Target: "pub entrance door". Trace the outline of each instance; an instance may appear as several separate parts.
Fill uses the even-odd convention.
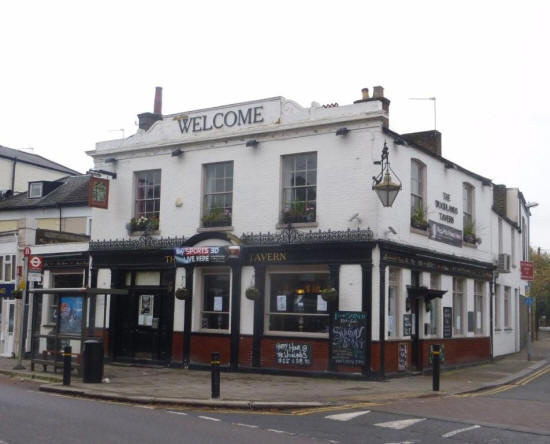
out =
[[[114,359],[124,361],[169,362],[171,348],[173,304],[167,290],[156,288],[130,288],[128,296],[120,296],[115,298],[114,317],[114,330],[115,336]]]

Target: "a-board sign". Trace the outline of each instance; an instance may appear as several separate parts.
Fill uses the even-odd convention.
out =
[[[403,317],[403,335],[406,336],[411,336],[412,332],[412,315],[410,314],[404,314]]]
[[[331,359],[333,364],[342,365],[362,366],[365,362],[366,329],[366,312],[337,311],[332,314],[332,323],[330,335],[331,347]]]
[[[291,342],[277,342],[275,346],[275,356],[277,364],[288,365],[310,366],[312,363],[311,345]]]
[[[398,369],[399,371],[403,371],[407,370],[408,366],[408,347],[407,343],[400,343],[398,347]]]
[[[472,311],[468,311],[468,332],[474,332],[475,326],[475,322],[474,312]]]
[[[446,338],[451,338],[452,336],[452,308],[450,307],[443,307],[443,337]]]

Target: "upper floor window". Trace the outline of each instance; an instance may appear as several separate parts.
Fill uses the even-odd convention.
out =
[[[42,197],[43,191],[43,183],[41,182],[33,182],[29,183],[29,192],[28,197],[31,198],[38,198]]]
[[[427,218],[426,199],[426,169],[425,165],[416,159],[411,159],[411,224],[413,227],[425,230],[428,226]]]
[[[233,171],[233,161],[205,165],[204,169],[205,179],[202,225],[204,227],[229,227],[232,223],[232,217]]]
[[[135,209],[134,214],[135,220],[139,223],[140,219],[142,220],[146,219],[150,221],[153,229],[157,229],[160,213],[161,174],[161,170],[152,170],[148,171],[135,172]],[[144,225],[144,223],[139,224]]]
[[[15,281],[16,255],[6,255],[4,256],[0,256],[0,281]],[[0,303],[1,305],[1,300]]]
[[[293,155],[284,156],[282,160],[283,165],[282,188],[282,207],[281,222],[284,223],[316,222],[316,199],[317,153],[306,153]]]
[[[471,184],[467,183],[463,183],[463,230],[464,240],[471,243],[475,243],[476,235],[475,229],[474,214],[474,188]]]

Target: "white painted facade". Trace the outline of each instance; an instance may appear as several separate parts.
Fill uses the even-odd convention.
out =
[[[498,263],[500,253],[511,256],[510,272],[500,272],[496,278],[498,304],[492,295],[493,279],[482,281],[482,306],[475,308],[475,278],[462,276],[463,302],[458,321],[463,331],[452,338],[492,337],[492,356],[519,352],[519,307],[526,283],[520,279],[519,262],[527,259],[528,223],[529,213],[522,195],[517,189],[505,190],[506,211],[501,216],[494,209],[494,186],[492,182],[418,146],[385,129],[389,116],[385,101],[373,99],[343,106],[325,108],[313,103],[309,109],[281,97],[165,116],[150,128],[126,139],[101,142],[90,152],[97,170],[109,170],[118,176],[110,182],[109,210],[93,209],[92,240],[135,238],[126,230],[126,225],[135,214],[135,172],[161,170],[160,226],[154,237],[191,237],[200,233],[220,231],[239,237],[244,233],[275,232],[283,228],[279,221],[282,208],[282,157],[289,155],[313,152],[317,155],[316,220],[293,225],[296,230],[327,230],[371,229],[378,244],[372,250],[371,288],[372,300],[371,331],[373,341],[380,341],[380,266],[384,269],[385,281],[382,293],[389,299],[388,275],[392,266],[382,265],[381,245],[403,246],[429,256],[445,255],[451,267],[474,261],[489,267]],[[473,217],[477,242],[455,246],[439,241],[411,226],[411,163],[415,159],[425,167],[424,200],[428,219],[463,232],[463,189],[465,182],[473,188]],[[232,226],[217,229],[202,227],[205,164],[233,161]],[[387,143],[391,165],[402,183],[402,189],[391,208],[383,208],[372,188],[372,177],[378,175],[381,149]],[[361,264],[342,264],[339,269],[339,310],[361,311],[363,280]],[[443,307],[453,307],[453,274],[440,273],[440,289],[448,292],[434,303],[435,334],[419,330],[420,339],[442,338]],[[254,303],[244,297],[244,291],[254,280],[254,267],[245,266],[241,269],[240,334],[251,335],[254,329]],[[407,287],[412,281],[412,270],[404,265],[399,271],[396,337],[385,334],[387,341],[405,341],[400,317],[408,313],[406,301]],[[173,332],[183,332],[185,302],[174,299]],[[200,304],[193,304],[191,332],[200,332]],[[432,315],[420,303],[419,325],[430,324]],[[181,289],[185,282],[185,269],[177,268],[174,287]],[[431,272],[420,270],[420,285],[430,287]],[[202,269],[196,268],[193,288],[200,292]],[[99,269],[103,287],[109,286],[109,269]],[[456,208],[456,213],[437,208],[436,200]],[[470,332],[466,326],[469,315],[479,327]],[[505,309],[504,288],[510,288],[510,305]],[[338,137],[335,131],[345,126],[350,132]],[[490,317],[498,309],[498,326]],[[383,321],[388,327],[390,314],[386,313]]]

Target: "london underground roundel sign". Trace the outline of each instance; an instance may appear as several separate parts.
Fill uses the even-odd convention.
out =
[[[29,270],[34,271],[41,271],[43,262],[41,257],[39,256],[30,256],[29,259]]]

